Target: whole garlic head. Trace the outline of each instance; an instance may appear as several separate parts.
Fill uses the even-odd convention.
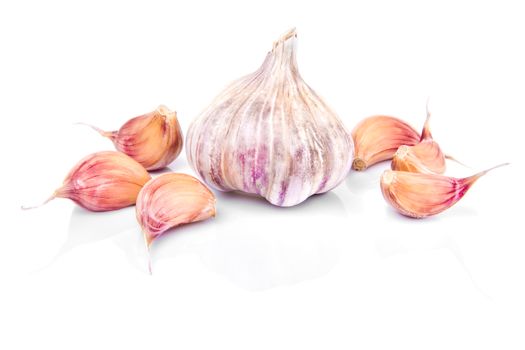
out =
[[[295,56],[297,35],[294,28],[274,43],[272,51],[268,53],[261,67],[253,73],[243,77],[229,85],[190,126],[187,137],[186,150],[189,162],[207,184],[221,191],[239,191],[256,194],[264,197],[271,203],[278,206],[291,206],[301,203],[311,195],[326,192],[337,186],[346,176],[352,165],[354,147],[352,137],[338,117],[316,93],[305,83],[299,74]]]

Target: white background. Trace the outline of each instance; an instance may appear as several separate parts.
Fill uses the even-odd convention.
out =
[[[2,224],[0,250],[0,348],[5,349],[410,349],[523,349],[525,345],[525,231],[523,227],[523,131],[525,85],[524,14],[517,1],[448,1],[284,2],[189,1],[185,2],[33,1],[16,0],[0,3],[0,99],[2,166]],[[388,164],[379,165],[364,173],[352,173],[336,190],[286,210],[241,195],[217,193],[217,218],[171,231],[152,247],[154,276],[148,276],[142,239],[132,208],[98,215],[81,210],[68,200],[58,199],[37,210],[22,212],[19,206],[43,201],[60,183],[67,172],[82,156],[112,147],[109,141],[74,122],[88,122],[106,129],[116,129],[126,120],[163,104],[178,111],[183,130],[227,83],[258,68],[274,40],[293,25],[299,32],[298,64],[303,77],[337,111],[349,129],[366,116],[382,113],[404,118],[419,129],[424,121],[426,96],[431,96],[432,132],[445,151],[471,166],[472,170],[450,164],[449,174],[460,177],[505,161],[513,163],[482,178],[459,204],[441,215],[425,220],[410,220],[396,214],[382,199],[377,179]],[[174,171],[190,172],[184,153],[169,167]]]

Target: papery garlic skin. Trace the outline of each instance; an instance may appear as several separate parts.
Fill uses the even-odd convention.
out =
[[[86,209],[93,211],[106,211],[120,209],[129,206],[134,205],[138,194],[142,187],[151,177],[143,166],[125,154],[114,151],[104,151],[89,155],[76,164],[66,177],[61,187],[57,189],[51,198],[69,198]]]
[[[133,118],[128,121],[117,131],[105,131],[90,125],[94,129],[104,136],[110,139],[117,150],[128,155],[140,163],[148,170],[154,170],[164,168],[174,161],[181,152],[183,144],[183,138],[181,129],[178,121],[176,112],[169,110],[165,105],[160,105],[157,109],[152,112]]]
[[[405,145],[415,145],[420,142],[420,135],[414,128],[404,121],[398,118],[389,116],[379,115],[366,118],[359,122],[352,131],[352,135],[355,147],[355,157],[353,163],[353,169],[360,171],[367,169],[370,166],[385,160],[391,159],[400,146]]]
[[[136,206],[136,214],[138,222],[142,228],[147,246],[149,247],[153,241],[165,232],[170,229],[183,224],[205,220],[215,215],[215,197],[209,189],[197,179],[189,175],[178,173],[166,173],[151,180],[143,187],[138,196]]]
[[[383,196],[387,202],[403,215],[415,218],[422,218],[438,214],[456,204],[479,178],[491,170],[507,164],[502,164],[495,167],[465,178],[457,178],[434,174],[427,174],[399,171],[387,170],[381,175],[380,185]]]
[[[432,174],[443,174],[446,169],[446,165],[445,156],[438,143],[434,141],[429,126],[430,114],[427,107],[427,118],[421,135],[421,139],[418,144],[411,146],[402,146],[397,150],[392,159],[391,167],[393,170],[414,172]]]
[[[271,203],[278,206],[292,206],[302,202],[313,194],[326,192],[337,186],[347,175],[353,159],[353,142],[350,134],[337,116],[315,92],[305,83],[299,74],[295,57],[297,33],[293,30],[274,43],[273,51],[268,53],[261,67],[255,72],[239,79],[226,88],[191,125],[187,133],[186,148],[188,161],[207,184],[221,191],[239,191],[256,194],[264,197]]]

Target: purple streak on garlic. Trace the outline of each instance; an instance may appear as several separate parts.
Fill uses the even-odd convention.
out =
[[[207,184],[221,191],[239,191],[256,194],[264,197],[273,204],[279,206],[292,206],[300,203],[312,195],[329,191],[343,181],[351,167],[354,147],[351,135],[337,116],[315,92],[305,83],[299,74],[295,56],[297,35],[294,29],[274,43],[272,51],[268,53],[262,65],[256,72],[243,77],[229,85],[191,125],[187,136],[186,151],[189,162]]]

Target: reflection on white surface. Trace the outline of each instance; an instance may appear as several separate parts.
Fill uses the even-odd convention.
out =
[[[188,253],[199,255],[206,267],[223,276],[236,285],[249,290],[262,290],[282,285],[287,285],[323,276],[331,270],[338,261],[338,252],[330,232],[330,225],[337,225],[346,216],[343,204],[334,192],[312,197],[299,206],[288,208],[278,208],[260,198],[237,193],[217,193],[218,205],[216,218],[203,222],[180,227],[169,232],[154,244],[151,252],[152,256],[153,270],[160,261]],[[307,231],[280,229],[291,221],[297,221],[300,227],[309,227]],[[236,230],[226,229],[234,224]]]
[[[359,171],[351,170],[347,177],[345,181],[348,188],[352,193],[357,194],[362,194],[372,189],[380,189],[380,179],[381,175],[385,170],[390,168],[390,161],[385,161],[373,165],[364,171]]]
[[[459,245],[450,235],[443,233],[424,232],[424,227],[430,223],[427,220],[421,227],[423,232],[419,233],[412,233],[391,235],[387,233],[382,235],[377,238],[375,246],[377,251],[381,257],[385,259],[393,256],[411,254],[443,249],[450,251],[466,274],[473,286],[486,298],[492,300],[492,298],[476,283],[470,270],[466,264]],[[398,220],[414,221],[414,219],[404,217],[399,215]]]
[[[129,207],[114,211],[100,212],[91,212],[76,205],[72,211],[67,232],[67,236],[65,241],[62,245],[53,259],[44,269],[50,266],[62,256],[80,245],[90,244],[102,241],[133,229],[137,226],[134,207]]]
[[[287,285],[320,277],[328,273],[338,261],[338,252],[331,228],[346,224],[347,210],[335,192],[325,194],[313,196],[299,206],[284,208],[273,206],[263,199],[238,193],[217,193],[217,216],[209,220],[182,226],[169,231],[152,244],[151,253],[154,276],[155,267],[187,254],[198,256],[206,267],[242,288],[250,290],[262,290],[282,285]],[[95,243],[110,239],[124,254],[131,266],[147,274],[147,257],[143,239],[135,215],[134,206],[115,211],[95,213],[76,206],[72,211],[65,241],[47,267],[78,246]],[[300,227],[309,229],[290,230],[290,222],[295,222]]]

